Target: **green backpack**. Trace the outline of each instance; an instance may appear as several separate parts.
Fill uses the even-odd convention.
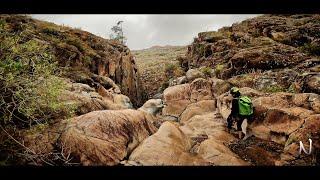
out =
[[[239,110],[239,114],[241,115],[245,115],[245,116],[253,114],[253,107],[252,102],[250,98],[246,96],[240,96],[242,97],[238,98]]]

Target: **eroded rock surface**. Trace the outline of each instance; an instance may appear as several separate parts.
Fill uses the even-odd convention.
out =
[[[124,158],[141,142],[147,137],[155,132],[156,128],[145,117],[143,112],[132,110],[120,110],[116,111],[106,110],[104,111],[95,111],[69,120],[69,124],[65,133],[62,134],[61,141],[65,146],[70,148],[71,153],[75,154],[75,156],[79,156],[80,162],[84,165],[114,165],[119,163]]]

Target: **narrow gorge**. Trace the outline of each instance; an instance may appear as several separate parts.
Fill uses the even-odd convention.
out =
[[[140,166],[236,166],[261,165],[276,166],[319,165],[320,157],[320,15],[263,15],[210,32],[201,32],[187,47],[169,47],[161,53],[168,53],[161,61],[161,66],[154,63],[148,72],[151,62],[157,62],[158,55],[151,55],[153,59],[144,62],[144,54],[149,50],[131,52],[129,48],[116,41],[102,38],[85,31],[42,21],[19,15],[0,15],[0,64],[1,108],[0,161],[6,165],[62,165],[107,166],[111,165]],[[232,86],[239,87],[241,94],[252,97],[254,109],[254,123],[249,125],[244,121],[243,126],[250,126],[251,137],[245,139],[239,139],[236,133],[227,131],[226,120],[230,112],[231,97],[229,91]],[[309,139],[312,139],[313,151],[311,155],[299,154],[300,141],[308,148]],[[43,71],[43,67],[54,68],[51,72]],[[155,86],[153,78],[158,82]]]

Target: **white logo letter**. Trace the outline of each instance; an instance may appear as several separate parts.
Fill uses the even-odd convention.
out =
[[[300,146],[299,153],[301,156],[301,152],[303,149],[304,153],[307,153],[305,154],[310,155],[312,152],[312,141],[313,140],[309,139],[309,152],[306,151],[302,142],[301,140],[300,142]]]

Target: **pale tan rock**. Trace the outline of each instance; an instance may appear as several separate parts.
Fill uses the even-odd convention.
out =
[[[196,102],[202,100],[209,100],[213,99],[213,96],[211,88],[212,84],[208,80],[201,78],[197,78],[199,79],[196,79],[190,83],[190,87],[191,93],[190,98],[191,102]]]
[[[156,133],[145,140],[133,151],[129,158],[129,160],[135,161],[140,163],[144,165],[204,165],[209,164],[202,159],[192,154],[188,151],[192,148],[191,140],[180,130],[178,126],[170,122],[164,122]]]
[[[189,69],[186,73],[186,78],[188,82],[192,82],[194,80],[198,78],[204,78],[204,74],[200,71],[196,69]]]
[[[184,110],[180,117],[180,122],[182,123],[188,120],[194,116],[196,115],[200,115],[201,114],[215,111],[216,107],[216,101],[214,100],[204,100],[194,103],[191,104],[187,106],[185,112]]]
[[[147,137],[155,132],[156,128],[146,118],[144,112],[140,111],[127,109],[128,110],[108,110],[91,112],[81,116],[70,119],[66,130],[61,137],[61,143],[68,147],[70,152],[79,158],[82,165],[116,165]]]
[[[241,159],[228,148],[222,144],[217,142],[213,139],[208,139],[201,143],[199,147],[198,155],[213,164],[221,166],[241,166],[250,165],[250,164]]]
[[[162,111],[163,115],[168,115],[172,116],[179,117],[180,115],[191,102],[190,99],[190,95],[191,93],[189,84],[182,84],[184,85],[179,85],[167,88],[164,92],[163,94],[164,102],[165,106]]]

